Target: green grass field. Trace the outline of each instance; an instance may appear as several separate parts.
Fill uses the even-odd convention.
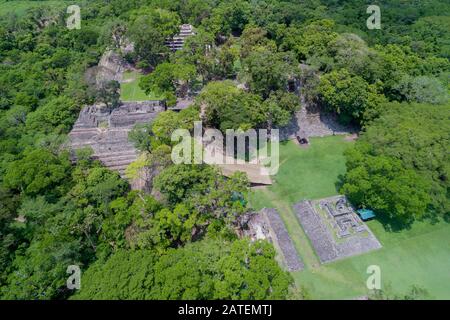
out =
[[[343,154],[344,150],[354,142],[344,140],[343,136],[331,136],[322,138],[312,138],[310,147],[305,148],[301,148],[292,141],[282,142],[280,146],[280,167],[278,173],[274,178],[274,184],[267,189],[274,193],[278,198],[283,200],[290,204],[295,203],[302,199],[316,199],[334,195],[338,192],[335,184],[337,181],[337,177],[345,173],[345,158]]]
[[[139,86],[139,79],[143,76],[137,72],[124,72],[124,81],[121,85],[121,101],[137,101],[152,100],[156,100],[160,98],[153,94],[147,95]]]
[[[0,15],[8,14],[13,13],[19,16],[25,14],[28,9],[31,8],[46,6],[54,8],[62,8],[69,5],[74,3],[67,1],[4,1],[0,0]]]
[[[389,285],[395,293],[405,293],[411,285],[418,285],[426,289],[431,294],[429,298],[440,299],[450,299],[450,224],[442,221],[433,225],[429,221],[416,222],[411,229],[393,233],[385,231],[382,225],[376,221],[370,221],[368,225],[383,245],[382,249],[358,256],[299,272],[292,273],[297,284],[305,286],[313,297],[323,299],[352,298],[366,294],[365,282],[368,276],[366,272],[368,265],[376,265],[380,266],[383,286]]]
[[[265,207],[276,207],[285,224],[297,250],[305,263],[307,269],[292,273],[297,286],[306,288],[312,299],[350,299],[367,294],[366,280],[369,275],[366,272],[368,265],[380,265],[383,286],[391,285],[393,293],[404,294],[411,285],[419,285],[429,291],[430,298],[450,299],[450,224],[442,221],[433,224],[428,221],[415,222],[411,228],[396,232],[386,231],[381,223],[375,220],[367,223],[383,245],[382,249],[328,264],[321,265],[312,248],[292,209],[292,204],[303,199],[317,199],[337,194],[339,177],[345,173],[345,158],[342,152],[353,143],[346,141],[340,136],[320,138],[312,138],[310,148],[301,148],[291,141],[280,146],[280,168],[272,186],[254,190],[250,195],[250,203],[256,210]]]

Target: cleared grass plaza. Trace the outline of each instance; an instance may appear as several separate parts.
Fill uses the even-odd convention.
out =
[[[345,174],[345,158],[342,152],[354,142],[347,141],[341,135],[322,138],[312,138],[309,148],[302,148],[290,141],[280,145],[280,170],[273,180],[274,184],[270,186],[253,190],[250,196],[251,205],[257,210],[264,207],[277,209],[300,256],[305,265],[305,269],[291,273],[297,285],[307,289],[313,299],[350,299],[367,294],[366,281],[368,276],[366,272],[368,265],[377,265],[381,268],[383,288],[391,287],[393,292],[400,294],[405,292],[412,284],[424,287],[433,299],[450,299],[450,223],[443,221],[432,222],[428,221],[417,221],[409,228],[394,232],[386,230],[380,221],[374,220],[367,222],[369,228],[381,243],[382,249],[325,264],[321,264],[314,251],[292,208],[293,203],[306,199],[314,200],[338,194],[338,188],[341,175]]]
[[[151,93],[151,94],[147,95],[139,86],[139,80],[143,75],[138,72],[125,72],[123,81],[121,84],[121,101],[138,101],[153,100],[157,100],[161,98]]]

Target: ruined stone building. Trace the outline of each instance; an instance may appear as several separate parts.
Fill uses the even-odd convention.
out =
[[[186,38],[195,34],[193,28],[193,26],[189,24],[184,24],[180,26],[180,32],[171,39],[169,39],[166,43],[166,44],[172,51],[176,51],[182,49],[184,45]]]
[[[124,177],[125,169],[129,164],[137,159],[137,151],[133,145],[128,139],[128,134],[136,123],[146,123],[154,119],[158,113],[164,111],[165,107],[161,101],[143,101],[141,102],[126,102],[114,110],[110,111],[103,107],[94,105],[83,108],[72,130],[69,135],[72,149],[80,149],[86,147],[91,147],[94,152],[94,158],[99,160],[107,167],[112,170],[117,170],[122,177]]]

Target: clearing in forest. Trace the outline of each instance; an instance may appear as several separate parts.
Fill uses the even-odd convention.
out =
[[[123,75],[123,80],[121,84],[120,92],[122,97],[120,97],[122,101],[139,101],[154,100],[158,100],[161,98],[156,95],[152,93],[148,95],[139,87],[139,80],[143,75],[136,71],[126,71]]]
[[[405,293],[413,284],[427,289],[430,298],[439,299],[450,299],[450,274],[448,270],[450,266],[450,222],[441,221],[417,221],[408,229],[404,228],[396,232],[386,230],[383,224],[377,220],[368,221],[367,225],[382,245],[382,249],[321,265],[293,209],[293,205],[302,200],[313,200],[337,195],[341,178],[345,173],[345,160],[344,151],[354,142],[342,136],[330,136],[321,138],[311,138],[309,148],[302,148],[291,141],[284,143],[280,146],[280,168],[278,173],[273,179],[273,185],[254,189],[250,195],[250,204],[258,210],[264,207],[276,209],[283,221],[297,251],[305,265],[305,269],[291,273],[297,286],[306,288],[312,299],[352,299],[367,294],[366,281],[368,276],[366,267],[377,264],[381,269],[382,289],[390,288],[396,294]]]

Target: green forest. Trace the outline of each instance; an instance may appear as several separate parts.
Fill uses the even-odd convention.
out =
[[[450,221],[450,14],[450,2],[443,0],[404,1],[322,0],[94,0],[78,2],[81,8],[81,29],[67,29],[66,24],[68,1],[0,1],[0,299],[308,299],[308,291],[295,284],[293,276],[278,264],[274,246],[267,241],[251,241],[238,235],[243,216],[254,209],[249,202],[250,183],[245,174],[236,173],[227,179],[214,166],[189,164],[175,165],[171,162],[172,134],[179,127],[191,131],[203,111],[207,126],[224,132],[228,129],[277,128],[287,125],[295,113],[303,107],[295,93],[288,89],[293,78],[301,78],[306,100],[319,104],[324,111],[335,115],[341,124],[356,127],[360,136],[353,145],[345,150],[346,172],[341,178],[339,189],[356,206],[375,210],[386,229],[406,228],[420,219]],[[180,112],[164,111],[151,123],[134,127],[129,136],[142,156],[126,170],[131,177],[144,165],[156,174],[151,183],[158,196],[131,189],[129,182],[91,157],[92,151],[85,149],[73,153],[68,147],[68,134],[84,106],[100,102],[114,109],[120,100],[118,83],[110,83],[103,88],[95,89],[86,77],[86,70],[97,65],[106,48],[118,50],[126,40],[134,42],[134,51],[123,57],[143,73],[138,78],[140,94],[163,99],[169,107],[175,105],[179,96],[188,91],[198,92],[194,104]],[[176,35],[181,24],[193,24],[197,33],[187,39],[183,49],[173,52],[165,44],[167,38]],[[79,265],[83,273],[82,290],[67,289],[68,265]],[[381,9],[381,30],[369,30],[366,25],[368,4],[378,4]],[[246,84],[245,90],[235,85],[236,81]]]

